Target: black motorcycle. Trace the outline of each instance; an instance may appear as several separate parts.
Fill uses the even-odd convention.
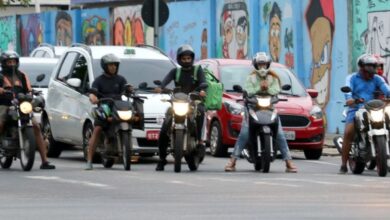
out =
[[[132,90],[130,85],[126,85],[126,90],[123,95],[128,99],[126,101],[120,100],[115,100],[111,98],[100,98],[99,101],[98,106],[91,111],[94,118],[107,123],[103,127],[103,134],[101,135],[97,145],[97,153],[102,157],[102,163],[105,168],[110,168],[114,165],[115,161],[120,161],[121,157],[125,170],[131,170],[132,142],[132,130],[134,126],[143,129],[143,110],[142,105],[144,97],[136,95],[134,90]],[[99,94],[96,89],[90,89],[90,93]],[[142,87],[143,83],[139,86]]]
[[[167,150],[172,153],[174,157],[174,172],[181,172],[181,163],[183,155],[190,170],[195,171],[197,170],[205,155],[205,146],[197,144],[198,140],[198,132],[196,118],[198,111],[198,106],[202,101],[203,98],[199,95],[199,91],[208,88],[207,82],[199,86],[195,91],[188,94],[181,92],[181,88],[176,88],[172,90],[168,89],[164,89],[163,93],[169,94],[171,98],[168,100],[163,100],[171,103],[172,107],[171,115],[172,119],[172,124],[169,128],[169,133],[172,147]],[[157,85],[161,85],[160,81],[157,80],[153,82]]]
[[[33,94],[24,94],[20,93],[15,96],[13,91],[6,90],[1,96],[4,99],[10,100],[11,104],[8,108],[7,113],[7,119],[4,125],[4,131],[0,138],[0,164],[3,169],[7,169],[11,167],[13,160],[19,159],[23,170],[29,172],[32,168],[35,160],[36,140],[34,134],[32,122],[33,112],[41,112],[44,107],[44,99],[42,96],[40,91],[33,90]],[[42,81],[44,77],[38,76],[36,81]]]
[[[265,173],[268,173],[270,169],[270,165],[273,161],[276,155],[277,147],[274,141],[278,132],[279,120],[278,121],[279,116],[273,105],[280,101],[287,101],[287,99],[281,99],[276,96],[272,96],[267,93],[259,92],[257,94],[249,96],[247,91],[243,90],[241,86],[237,85],[233,86],[234,91],[243,93],[243,100],[237,100],[240,101],[244,101],[246,110],[248,114],[249,138],[247,149],[248,154],[246,157],[249,162],[254,164],[254,167],[257,172],[261,170]],[[290,90],[292,86],[286,85],[281,88],[284,90]]]

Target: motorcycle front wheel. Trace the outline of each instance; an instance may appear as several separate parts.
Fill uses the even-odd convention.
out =
[[[181,172],[181,162],[183,155],[184,136],[184,130],[176,130],[174,136],[175,140],[174,141],[174,172]]]
[[[263,173],[268,173],[270,169],[270,165],[272,160],[271,153],[271,144],[272,138],[270,134],[265,134],[263,137],[263,149],[261,154],[261,158],[262,164]]]
[[[383,177],[387,175],[388,169],[387,163],[386,140],[386,136],[382,135],[384,136],[374,136],[373,140],[375,145],[376,152],[376,156],[377,172],[379,176]]]
[[[129,170],[131,169],[131,165],[132,147],[132,142],[131,140],[132,136],[130,132],[128,131],[123,131],[120,133],[121,139],[122,148],[123,154],[123,162],[124,168],[125,170]]]
[[[21,140],[23,141],[23,148],[21,148],[20,153],[20,162],[23,170],[25,171],[29,171],[32,169],[34,162],[35,158],[36,142],[34,134],[33,129],[32,127],[27,127],[22,130],[22,136]]]

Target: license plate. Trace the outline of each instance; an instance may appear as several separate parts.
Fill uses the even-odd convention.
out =
[[[146,139],[149,140],[158,140],[159,138],[159,131],[147,131],[146,134]]]
[[[284,133],[287,141],[288,140],[295,140],[296,138],[296,136],[295,131],[284,131]]]

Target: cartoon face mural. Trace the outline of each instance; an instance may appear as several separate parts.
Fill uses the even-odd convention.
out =
[[[21,43],[22,55],[24,56],[28,56],[30,52],[40,44],[43,40],[43,32],[39,17],[39,14],[32,14],[30,15],[22,15],[21,18]]]
[[[227,1],[225,0],[222,9],[220,18],[220,44],[218,47],[218,57],[229,58],[245,59],[247,57],[249,32],[249,25],[247,5],[246,1],[242,0]]]
[[[275,62],[279,62],[281,47],[281,30],[282,14],[278,4],[274,2],[270,13],[269,20],[269,38],[268,36],[269,42],[269,48],[272,59]]]
[[[67,12],[63,11],[59,11],[56,16],[55,26],[56,36],[56,45],[63,46],[69,46],[71,45],[73,41],[72,22],[72,18]]]
[[[11,50],[16,50],[16,27],[15,29],[16,23],[15,16],[11,16],[7,17],[4,17],[0,18],[0,51]]]
[[[334,26],[335,23],[333,1],[323,0],[311,0],[307,8],[305,16],[312,45],[311,49],[312,53],[312,68],[311,83],[312,87],[318,91],[318,98],[317,96],[316,101],[324,110],[329,100],[330,92],[331,66],[332,42],[333,42]]]
[[[106,19],[99,16],[94,15],[94,16],[88,18],[84,20],[83,19],[82,28],[82,35],[84,43],[88,45],[105,45],[106,43],[106,33],[107,21]]]

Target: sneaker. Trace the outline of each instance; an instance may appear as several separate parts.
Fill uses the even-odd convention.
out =
[[[51,162],[43,162],[40,167],[40,169],[55,169],[55,166],[51,164],[49,163]]]
[[[339,172],[339,174],[344,174],[348,173],[348,169],[346,165],[341,165]]]
[[[157,165],[156,167],[156,171],[164,171],[164,167],[167,163],[167,160],[160,160]]]
[[[92,162],[88,162],[87,161],[86,166],[84,170],[93,170]]]

